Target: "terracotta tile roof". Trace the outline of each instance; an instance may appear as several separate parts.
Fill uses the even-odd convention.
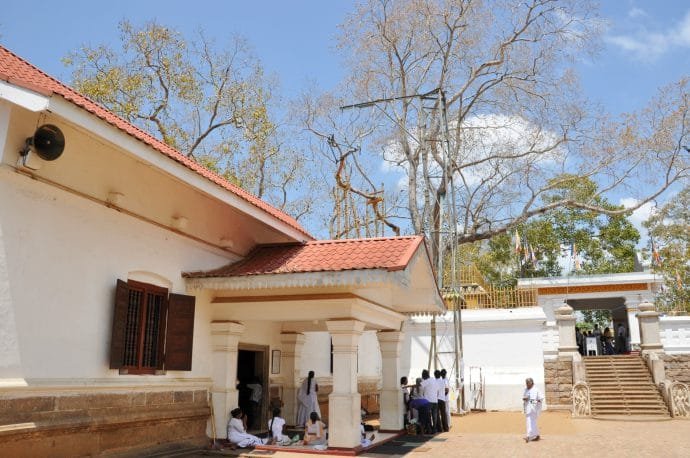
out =
[[[46,95],[56,94],[96,116],[151,147],[239,197],[309,237],[313,238],[294,218],[275,208],[194,161],[178,151],[128,122],[54,78],[48,75],[10,51],[0,45],[0,79],[21,87]]]
[[[241,261],[211,271],[189,272],[182,275],[187,278],[228,277],[272,274],[371,269],[384,269],[389,271],[402,270],[408,265],[413,255],[424,239],[421,235],[402,237],[309,241],[301,244],[265,245],[258,246]]]

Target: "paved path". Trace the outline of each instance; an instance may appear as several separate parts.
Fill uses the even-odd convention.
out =
[[[538,457],[547,456],[552,458],[598,456],[633,457],[690,457],[690,421],[681,420],[648,422],[618,422],[587,419],[572,419],[569,413],[557,412],[545,412],[541,417],[539,423],[542,440],[526,444],[522,438],[524,434],[524,415],[516,412],[492,412],[488,413],[474,413],[465,417],[454,418],[452,431],[435,437],[446,441],[429,441],[427,455],[440,457],[473,456]],[[421,453],[412,452],[404,456],[413,457]],[[372,454],[366,456],[376,457],[381,455]]]
[[[631,457],[690,457],[690,420],[627,422],[586,419],[571,419],[569,412],[543,412],[539,420],[541,441],[525,443],[523,439],[525,422],[523,414],[516,412],[499,412],[475,413],[462,417],[453,417],[453,427],[449,433],[440,434],[416,449],[400,455],[369,453],[359,456],[375,458],[402,456],[412,458],[424,456],[437,457],[547,457],[554,458],[600,456],[609,456],[618,458]],[[280,452],[262,453],[255,452],[241,456],[269,456],[273,458],[304,458],[320,456]]]

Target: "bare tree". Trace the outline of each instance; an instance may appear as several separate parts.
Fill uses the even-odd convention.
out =
[[[296,189],[307,179],[307,170],[296,147],[288,142],[290,136],[285,133],[285,123],[278,120],[281,101],[272,93],[277,81],[265,76],[261,62],[251,52],[247,43],[241,37],[233,37],[221,48],[200,31],[191,41],[169,27],[153,22],[136,27],[126,20],[120,23],[121,49],[103,46],[80,48],[63,60],[73,68],[73,85],[78,90],[144,130],[158,134],[163,141],[258,196],[300,217],[310,211],[314,198]]]
[[[302,114],[301,124],[309,134],[307,140],[319,158],[317,162],[328,167],[322,170],[325,182],[333,183],[330,192],[332,205],[328,207],[328,231],[331,238],[342,238],[382,236],[388,233],[400,236],[400,227],[392,221],[399,216],[401,208],[397,205],[398,195],[394,192],[386,192],[382,184],[376,185],[373,180],[372,167],[376,167],[376,163],[370,163],[373,155],[363,153],[360,146],[375,130],[375,119],[360,112],[343,113],[336,107],[343,102],[335,100],[331,94],[325,94],[319,97],[305,95],[302,99],[300,110]]]
[[[407,207],[413,232],[430,235],[435,259],[440,253],[440,234],[445,231],[457,234],[452,244],[482,240],[507,231],[530,218],[560,207],[580,208],[608,214],[620,214],[631,210],[597,206],[597,197],[623,192],[637,198],[638,206],[658,196],[672,184],[688,176],[687,152],[678,146],[687,140],[687,82],[683,82],[666,90],[647,112],[627,117],[620,122],[597,116],[578,95],[576,78],[570,67],[572,60],[596,47],[599,22],[589,2],[545,0],[510,1],[448,0],[370,0],[361,5],[343,26],[341,47],[349,57],[350,73],[347,97],[360,102],[353,108],[369,110],[376,126],[371,142],[388,141],[382,159],[397,165],[407,178]],[[579,179],[593,180],[599,186],[597,194],[580,199],[569,194],[553,200],[554,192]],[[449,198],[455,221],[451,222],[442,214]]]

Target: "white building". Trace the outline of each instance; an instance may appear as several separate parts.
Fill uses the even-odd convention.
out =
[[[351,449],[359,445],[359,386],[375,383],[381,399],[381,421],[383,429],[401,430],[399,350],[405,313],[416,311],[437,312],[444,309],[422,237],[408,237],[336,242],[315,240],[296,220],[238,188],[0,47],[0,456],[92,455],[125,451],[164,449],[172,444],[206,445],[209,437],[225,437],[228,411],[238,405],[237,376],[258,376],[264,387],[264,400],[277,395],[285,402],[284,417],[294,419],[294,392],[308,370],[315,369],[331,412],[329,445]],[[328,332],[333,345],[332,374],[328,347],[316,356],[309,353],[323,344],[311,331]],[[357,358],[360,339],[382,349],[359,360],[363,377],[358,379]],[[266,417],[269,403],[264,401],[261,414]]]

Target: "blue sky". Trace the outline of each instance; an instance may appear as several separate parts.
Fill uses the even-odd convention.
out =
[[[297,93],[311,80],[326,88],[333,87],[343,74],[342,63],[334,45],[334,37],[346,14],[353,9],[354,1],[295,0],[289,1],[269,0],[235,1],[222,0],[190,2],[170,1],[135,1],[99,2],[79,0],[65,0],[47,8],[45,1],[24,0],[5,2],[0,17],[0,43],[49,73],[65,81],[69,81],[69,72],[60,62],[61,58],[84,43],[92,45],[115,42],[118,36],[117,23],[126,18],[136,23],[152,19],[189,33],[201,27],[211,36],[220,41],[234,33],[246,37],[268,69],[279,77],[282,89],[288,97]],[[607,23],[602,48],[593,59],[584,60],[578,65],[585,93],[614,114],[641,107],[654,93],[659,86],[669,83],[690,72],[690,3],[686,0],[643,1],[621,0],[606,0],[601,3],[601,12]]]
[[[153,19],[187,33],[203,28],[207,35],[221,42],[232,34],[240,34],[247,39],[268,70],[277,76],[284,96],[292,98],[312,82],[327,90],[336,85],[345,72],[335,46],[335,38],[339,25],[354,7],[355,1],[297,0],[208,1],[200,0],[194,3],[168,0],[98,2],[79,0],[64,0],[58,3],[33,0],[5,1],[0,16],[0,43],[50,74],[66,82],[70,81],[69,70],[62,65],[60,59],[83,44],[93,45],[116,42],[118,38],[117,23],[126,18],[137,24]],[[606,0],[601,2],[601,11],[605,24],[602,48],[593,57],[577,62],[583,89],[587,98],[615,114],[642,108],[658,88],[690,74],[690,0],[645,1],[623,0]],[[639,214],[632,219],[642,220],[645,215]]]

